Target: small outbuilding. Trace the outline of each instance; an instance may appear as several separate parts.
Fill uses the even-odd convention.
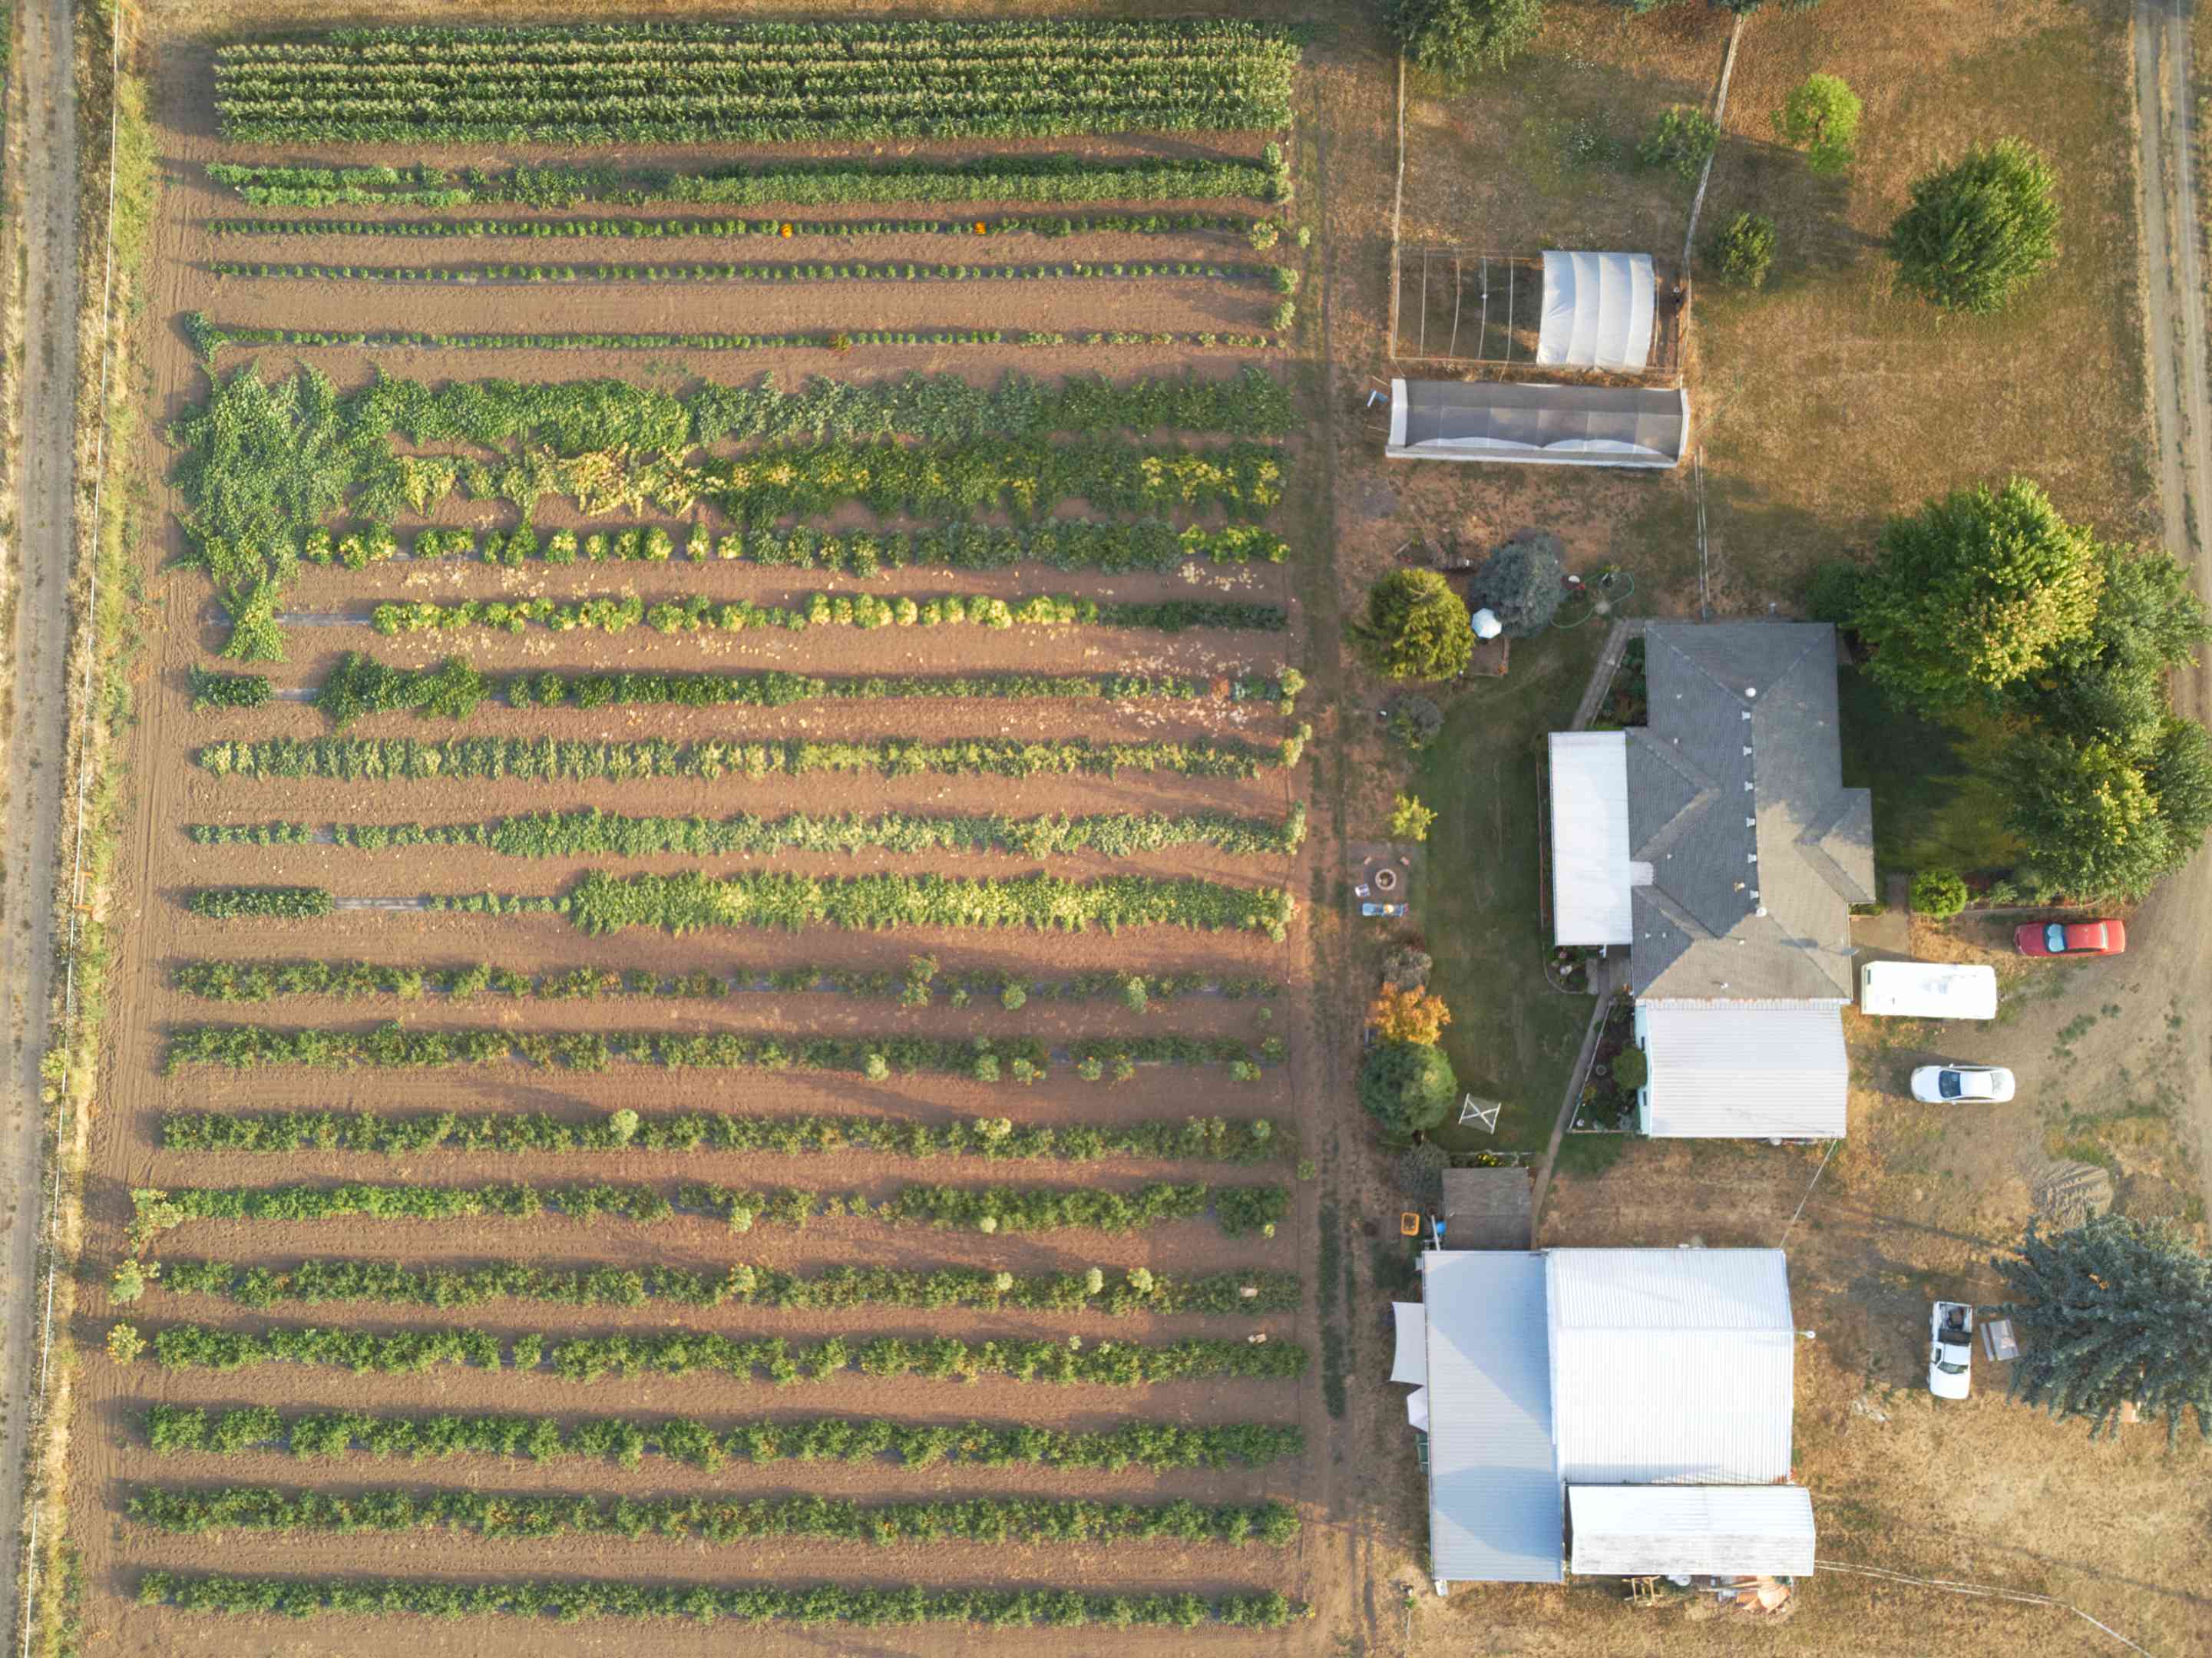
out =
[[[1541,366],[1640,373],[1649,363],[1657,311],[1654,265],[1650,254],[1547,251],[1543,255],[1543,297],[1536,361]]]
[[[1387,458],[1667,470],[1680,464],[1686,451],[1691,417],[1686,391],[1660,388],[1394,380]]]
[[[1647,1136],[1673,1138],[1759,1138],[1807,1140],[1843,1138],[1846,1132],[1849,1064],[1839,1008],[1832,1003],[1649,1003],[1638,1005],[1633,1029],[1648,1062],[1648,1081],[1638,1096],[1639,1130]]]
[[[1781,1485],[1768,1486],[1679,1486],[1574,1485],[1568,1491],[1571,1571],[1577,1576],[1756,1576],[1809,1577],[1814,1570],[1815,1526],[1809,1491],[1801,1486]]]

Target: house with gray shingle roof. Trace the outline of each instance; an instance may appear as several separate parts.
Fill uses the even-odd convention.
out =
[[[1626,732],[1554,732],[1550,739],[1552,870],[1555,943],[1627,947],[1638,1039],[1651,1068],[1639,1105],[1643,1131],[1658,1136],[1829,1138],[1843,1133],[1847,1073],[1839,1013],[1855,993],[1850,908],[1875,900],[1871,797],[1841,784],[1834,629],[1825,623],[1650,623],[1644,633],[1648,724]]]

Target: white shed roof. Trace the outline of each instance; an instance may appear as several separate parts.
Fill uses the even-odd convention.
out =
[[[1784,1254],[1766,1249],[1565,1249],[1547,1254],[1553,1421],[1560,1478],[1569,1484],[1673,1483],[1766,1484],[1789,1476],[1794,1405],[1795,1331]]]
[[[1845,1134],[1849,1070],[1839,1005],[1833,1003],[1688,1005],[1645,1003],[1638,1006],[1636,1025],[1650,1065],[1644,1132],[1652,1137],[1833,1139]]]
[[[1421,1255],[1427,1321],[1427,1404],[1431,1418],[1430,1496],[1432,1573],[1439,1581],[1559,1582],[1564,1571],[1562,1491],[1553,1455],[1545,1257],[1526,1252],[1431,1251]]]
[[[1549,733],[1550,824],[1554,942],[1560,945],[1626,944],[1633,940],[1626,735],[1624,732],[1574,732]]]
[[[1536,361],[1540,365],[1639,372],[1647,366],[1654,331],[1656,288],[1652,258],[1647,254],[1548,251],[1543,254],[1544,295]]]
[[[1576,1574],[1600,1576],[1683,1575],[1808,1576],[1815,1567],[1815,1525],[1809,1494],[1802,1486],[1787,1485],[1572,1486],[1568,1492],[1572,1534],[1571,1569]]]

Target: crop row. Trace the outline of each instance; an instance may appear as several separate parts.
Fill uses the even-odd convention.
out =
[[[330,236],[416,238],[618,239],[850,236],[957,235],[980,238],[1030,234],[1054,239],[1073,235],[1115,234],[1151,234],[1217,232],[1246,234],[1256,221],[1244,215],[1154,212],[888,220],[808,220],[678,217],[371,219],[368,220],[241,218],[212,220],[208,228],[217,235]]]
[[[1064,262],[1042,264],[922,263],[772,264],[747,262],[563,264],[500,263],[407,267],[216,260],[205,267],[216,276],[413,285],[520,285],[624,282],[811,284],[854,282],[942,282],[1118,280],[1134,281],[1206,279],[1269,282],[1287,292],[1297,274],[1285,267],[1181,261]]]
[[[1310,1359],[1305,1349],[1285,1341],[1188,1339],[1160,1345],[1111,1340],[1085,1347],[1078,1339],[988,1340],[975,1345],[945,1335],[919,1340],[880,1337],[856,1342],[832,1336],[809,1348],[777,1338],[732,1338],[701,1329],[563,1339],[456,1327],[380,1334],[356,1330],[280,1325],[247,1332],[179,1323],[157,1331],[151,1345],[155,1362],[167,1370],[207,1369],[226,1373],[276,1363],[343,1368],[357,1374],[419,1374],[447,1365],[529,1373],[549,1368],[558,1380],[583,1384],[647,1376],[720,1375],[749,1384],[764,1375],[776,1387],[827,1382],[854,1371],[875,1380],[911,1376],[933,1380],[970,1382],[990,1376],[1022,1383],[1136,1387],[1198,1380],[1295,1380]]]
[[[1254,744],[1234,738],[1188,742],[1095,743],[1079,738],[1035,741],[985,736],[933,743],[894,738],[869,742],[640,739],[623,743],[501,737],[446,739],[326,738],[215,742],[194,750],[195,764],[217,776],[243,779],[326,779],[333,780],[460,780],[495,779],[541,782],[787,777],[872,772],[882,775],[1113,776],[1129,771],[1216,778],[1249,778],[1298,763],[1305,739],[1303,732],[1274,745]]]
[[[713,1622],[721,1618],[757,1624],[787,1622],[811,1627],[836,1623],[875,1628],[951,1623],[997,1628],[1159,1627],[1193,1629],[1211,1622],[1231,1627],[1279,1629],[1300,1613],[1279,1592],[1225,1595],[1210,1600],[1191,1593],[1128,1595],[1066,1590],[943,1589],[932,1587],[854,1588],[828,1584],[776,1588],[716,1583],[643,1585],[605,1580],[527,1580],[471,1584],[404,1578],[280,1579],[151,1570],[139,1575],[137,1597],[141,1605],[173,1606],[191,1612],[311,1617],[415,1616],[443,1619],[494,1615],[573,1622],[609,1618]]]
[[[387,1023],[367,1030],[309,1027],[282,1029],[254,1025],[182,1025],[170,1031],[167,1066],[219,1065],[242,1070],[293,1065],[331,1070],[358,1067],[428,1069],[519,1061],[596,1072],[618,1059],[672,1069],[748,1069],[846,1072],[877,1080],[926,1073],[1030,1083],[1047,1077],[1053,1056],[1036,1038],[949,1040],[884,1034],[854,1037],[751,1035],[729,1030],[534,1033],[507,1026],[428,1031]],[[1226,1064],[1238,1080],[1257,1080],[1261,1071],[1245,1044],[1235,1039],[1165,1035],[1072,1039],[1066,1048],[1085,1080],[1127,1080],[1139,1064]],[[1285,1052],[1280,1038],[1263,1042],[1261,1057],[1274,1061]]]
[[[1140,1013],[1153,1004],[1206,994],[1234,999],[1275,997],[1282,988],[1275,980],[1193,972],[1170,975],[1091,972],[1060,979],[1033,979],[989,968],[944,973],[934,957],[916,957],[902,973],[809,965],[725,977],[704,968],[672,977],[650,969],[582,967],[534,973],[483,963],[448,968],[312,959],[258,962],[200,958],[177,963],[169,982],[180,993],[226,1003],[257,1003],[289,996],[319,996],[345,1000],[390,998],[410,1001],[434,994],[464,1002],[481,994],[552,1001],[628,998],[705,1000],[745,993],[839,993],[925,1008],[940,993],[956,1009],[985,998],[1012,1011],[1031,1001],[1080,1001],[1110,998]]]
[[[690,26],[578,26],[557,29],[349,31],[314,40],[224,46],[216,54],[216,106],[225,141],[256,144],[420,142],[576,144],[804,142],[926,137],[1014,137],[1149,131],[1277,129],[1287,125],[1297,46],[1285,36],[1251,24],[1206,20],[1184,22],[1044,23],[891,22]]]
[[[1186,1278],[1138,1269],[1109,1277],[1103,1270],[1025,1276],[979,1268],[947,1267],[929,1271],[839,1266],[809,1276],[738,1263],[711,1273],[678,1267],[559,1269],[514,1260],[465,1267],[410,1267],[380,1260],[320,1258],[283,1270],[216,1260],[164,1260],[157,1281],[169,1294],[215,1296],[258,1310],[286,1303],[361,1303],[454,1309],[510,1299],[578,1307],[635,1307],[653,1300],[708,1309],[730,1305],[804,1310],[842,1310],[872,1307],[1099,1313],[1114,1315],[1199,1314],[1258,1315],[1295,1309],[1302,1299],[1297,1274],[1249,1271]]]
[[[187,837],[197,845],[330,845],[364,852],[435,846],[476,847],[502,856],[534,859],[594,855],[635,857],[785,853],[1001,853],[1042,858],[1087,853],[1121,859],[1172,848],[1201,847],[1236,856],[1290,855],[1304,842],[1306,827],[1304,804],[1296,802],[1280,820],[1208,811],[1182,814],[1128,813],[1018,818],[1006,815],[809,814],[665,817],[611,814],[594,807],[452,824],[337,823],[320,829],[303,822],[186,824]]]
[[[1285,343],[1279,335],[1214,331],[1006,331],[970,329],[896,330],[823,330],[775,333],[684,332],[527,332],[475,331],[434,332],[401,329],[315,330],[218,323],[194,312],[184,319],[196,350],[212,372],[218,352],[231,346],[331,347],[368,349],[544,350],[686,350],[732,352],[812,349],[842,354],[867,348],[1006,346],[1058,350],[1072,346],[1175,346],[1188,349],[1265,350]]]
[[[1067,570],[1170,572],[1189,563],[1283,562],[1290,548],[1281,537],[1252,525],[1176,527],[1161,521],[1106,522],[1056,520],[1021,529],[955,523],[922,531],[826,532],[806,526],[713,533],[702,523],[676,526],[684,537],[659,525],[594,531],[553,531],[542,537],[526,523],[510,531],[435,528],[416,531],[406,547],[384,525],[337,537],[320,529],[303,537],[299,554],[304,562],[357,569],[402,557],[419,561],[472,559],[514,568],[540,561],[550,565],[616,562],[669,563],[680,555],[692,562],[743,562],[770,568],[817,568],[863,579],[907,568],[1003,569],[1033,564]]]
[[[1166,675],[1108,674],[1042,675],[1014,671],[974,674],[826,677],[781,671],[565,672],[550,670],[508,677],[501,684],[507,707],[519,709],[646,706],[781,708],[811,701],[869,701],[915,699],[1273,701],[1289,718],[1306,680],[1296,669],[1284,669],[1276,676],[1246,674],[1203,680]],[[339,729],[365,714],[400,710],[459,720],[468,719],[494,692],[493,682],[463,658],[447,658],[434,667],[409,668],[348,651],[313,693],[313,701]],[[263,707],[271,700],[271,686],[265,676],[191,671],[194,709]]]
[[[491,1540],[537,1541],[563,1537],[692,1540],[719,1546],[794,1538],[883,1545],[960,1542],[1010,1545],[1156,1543],[1287,1546],[1301,1529],[1297,1510],[1284,1503],[1203,1505],[1182,1499],[1158,1503],[1029,1497],[981,1497],[863,1504],[851,1499],[811,1496],[761,1498],[593,1497],[452,1490],[384,1489],[344,1493],[256,1485],[210,1488],[138,1487],[126,1499],[129,1519],[151,1529],[186,1536],[227,1531],[336,1535],[444,1531]]]
[[[629,1148],[658,1152],[755,1152],[791,1156],[874,1153],[920,1159],[974,1157],[995,1161],[1094,1163],[1115,1157],[1248,1164],[1275,1160],[1295,1150],[1288,1135],[1268,1120],[1211,1117],[1090,1124],[1018,1124],[1007,1118],[958,1119],[938,1124],[911,1118],[756,1114],[705,1110],[644,1115],[624,1107],[590,1121],[564,1122],[542,1112],[423,1113],[392,1116],[372,1110],[171,1111],[162,1118],[161,1145],[169,1151],[288,1154],[312,1151],[410,1156],[433,1151],[521,1154],[619,1151]]]
[[[471,166],[458,176],[431,165],[328,167],[214,162],[206,167],[209,179],[256,205],[283,207],[375,205],[435,208],[510,203],[564,210],[593,200],[640,207],[668,203],[744,206],[952,202],[1055,203],[1242,198],[1273,203],[1288,198],[1292,185],[1281,147],[1270,143],[1259,162],[1226,160],[1106,161],[1075,155],[994,155],[969,161],[830,161],[726,165],[692,171],[629,170],[568,164],[517,165],[501,171]]]
[[[596,631],[615,636],[642,625],[666,636],[698,632],[738,633],[767,628],[801,633],[810,629],[967,626],[1000,630],[1020,627],[1091,627],[1172,633],[1192,629],[1281,631],[1287,614],[1280,604],[1179,599],[1146,603],[1115,602],[1044,593],[1005,598],[983,595],[884,598],[816,592],[799,608],[693,595],[650,603],[635,595],[548,598],[387,601],[376,604],[368,621],[381,636],[486,629],[519,635],[534,625],[556,632]]]
[[[330,915],[335,908],[334,896],[325,889],[300,886],[253,886],[198,890],[190,895],[185,904],[191,914],[214,920],[318,918]]]
[[[764,1420],[720,1430],[695,1418],[563,1418],[515,1412],[416,1416],[348,1411],[283,1413],[270,1406],[238,1406],[211,1416],[204,1408],[155,1403],[147,1412],[148,1442],[157,1455],[249,1455],[276,1447],[302,1461],[333,1461],[356,1455],[422,1461],[468,1455],[525,1457],[544,1463],[576,1456],[635,1468],[650,1454],[711,1473],[730,1461],[759,1465],[778,1461],[872,1463],[887,1455],[914,1469],[957,1462],[988,1467],[1030,1466],[1109,1470],[1263,1466],[1304,1455],[1304,1436],[1299,1426],[1244,1423],[1208,1427],[1134,1418],[1101,1430],[1079,1431],[1032,1425],[906,1424],[879,1418],[820,1417]]]
[[[851,1218],[886,1224],[954,1228],[986,1234],[1079,1230],[1124,1233],[1212,1216],[1226,1235],[1270,1234],[1291,1207],[1288,1193],[1280,1186],[1230,1186],[1154,1181],[1125,1190],[1085,1187],[957,1187],[922,1182],[902,1183],[885,1199],[797,1188],[734,1188],[714,1182],[681,1182],[671,1195],[658,1186],[637,1182],[578,1182],[542,1187],[520,1181],[458,1186],[370,1183],[134,1189],[133,1240],[149,1241],[170,1229],[198,1219],[296,1224],[366,1218],[375,1221],[531,1220],[555,1215],[587,1225],[605,1218],[653,1225],[696,1214],[719,1218],[741,1234],[762,1224],[800,1230],[815,1218]]]

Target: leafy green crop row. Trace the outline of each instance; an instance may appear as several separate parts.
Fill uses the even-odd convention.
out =
[[[983,345],[1062,349],[1069,346],[1170,345],[1199,349],[1266,350],[1284,343],[1272,334],[1211,331],[1087,331],[1078,332],[950,329],[925,331],[832,330],[776,333],[425,331],[409,330],[313,330],[218,323],[196,312],[184,319],[197,351],[211,370],[220,350],[233,346],[339,347],[374,349],[528,350],[693,350],[729,352],[815,349],[842,353],[874,347],[948,348]]]
[[[252,886],[195,890],[186,899],[186,909],[195,915],[222,920],[267,918],[297,919],[325,917],[333,912],[335,900],[326,889],[300,886]]]
[[[1250,778],[1271,768],[1294,766],[1304,754],[1304,731],[1276,745],[1251,744],[1234,738],[1188,742],[1094,743],[1080,738],[1036,741],[984,737],[929,743],[902,739],[862,742],[702,740],[574,741],[549,738],[279,738],[212,743],[196,750],[193,760],[203,769],[223,777],[348,780],[507,780],[548,782],[684,778],[708,780],[871,772],[884,775],[1112,776],[1126,770],[1206,777]]]
[[[1192,629],[1281,631],[1288,623],[1285,608],[1271,604],[1176,599],[1149,603],[1104,602],[1045,593],[1004,598],[985,595],[884,598],[816,592],[798,609],[740,599],[718,601],[701,593],[651,603],[635,595],[549,598],[387,601],[376,604],[368,620],[375,633],[388,636],[482,629],[519,635],[533,625],[557,632],[596,631],[615,636],[642,625],[667,636],[704,631],[738,633],[766,628],[800,633],[812,628],[933,627],[966,624],[987,629],[1093,627],[1175,633]]]
[[[320,831],[306,823],[192,823],[185,827],[189,840],[198,845],[329,844],[364,852],[434,846],[480,847],[499,855],[521,858],[787,853],[1000,853],[1041,858],[1089,852],[1121,859],[1172,848],[1203,847],[1233,856],[1291,855],[1304,841],[1306,826],[1304,804],[1296,802],[1280,821],[1223,813],[1126,813],[1016,818],[1001,814],[918,816],[902,813],[762,816],[747,812],[724,818],[622,816],[592,807],[455,824],[337,823]]]
[[[1182,1499],[1159,1503],[992,1497],[870,1504],[816,1496],[755,1498],[623,1497],[611,1500],[561,1494],[387,1489],[344,1494],[256,1485],[201,1489],[139,1486],[126,1499],[129,1518],[154,1530],[190,1535],[223,1531],[347,1535],[438,1530],[499,1540],[539,1540],[566,1536],[678,1539],[724,1546],[769,1540],[817,1539],[890,1545],[947,1542],[1046,1545],[1131,1542],[1287,1546],[1301,1529],[1297,1510],[1284,1503],[1201,1505]]]
[[[1218,1273],[1194,1278],[1098,1269],[1024,1277],[980,1268],[948,1267],[928,1271],[838,1266],[808,1276],[738,1263],[712,1273],[679,1267],[560,1269],[512,1260],[464,1268],[434,1266],[418,1268],[359,1259],[319,1259],[283,1271],[214,1260],[164,1260],[157,1283],[169,1294],[215,1296],[259,1310],[291,1302],[311,1305],[356,1303],[455,1309],[511,1299],[578,1307],[642,1306],[651,1300],[708,1308],[732,1305],[806,1310],[840,1310],[872,1307],[1006,1309],[1127,1315],[1194,1313],[1255,1315],[1295,1309],[1302,1298],[1296,1274],[1272,1272]]]
[[[1191,1593],[1128,1595],[1066,1590],[943,1589],[921,1587],[856,1588],[823,1583],[796,1588],[635,1583],[599,1580],[529,1580],[470,1584],[399,1578],[279,1579],[150,1570],[139,1576],[137,1598],[141,1605],[175,1606],[187,1612],[291,1617],[411,1615],[449,1619],[469,1616],[551,1617],[563,1623],[607,1618],[793,1623],[809,1627],[841,1623],[871,1628],[955,1623],[996,1628],[1152,1627],[1196,1628],[1211,1621],[1234,1627],[1279,1628],[1300,1614],[1278,1591],[1208,1600]]]
[[[944,1335],[917,1341],[884,1336],[855,1342],[832,1336],[809,1348],[774,1338],[735,1339],[698,1329],[568,1339],[526,1334],[509,1339],[483,1329],[456,1327],[380,1334],[356,1330],[278,1325],[245,1332],[179,1323],[156,1332],[151,1351],[165,1370],[207,1369],[227,1373],[273,1363],[345,1368],[357,1374],[421,1374],[448,1364],[530,1373],[547,1368],[559,1380],[585,1384],[647,1376],[721,1375],[748,1384],[764,1376],[777,1387],[826,1382],[855,1371],[875,1380],[907,1376],[969,1382],[988,1376],[1024,1383],[1133,1387],[1198,1380],[1295,1380],[1308,1366],[1307,1351],[1287,1341],[1187,1339],[1160,1345],[1114,1340],[1083,1347],[1076,1339],[990,1340],[973,1345]]]
[[[1073,155],[997,155],[969,161],[828,161],[726,164],[695,171],[629,170],[569,164],[516,165],[501,171],[471,166],[458,176],[430,165],[328,167],[210,162],[208,178],[258,206],[379,205],[438,208],[505,203],[564,210],[588,201],[643,207],[666,202],[739,206],[956,202],[1054,203],[1242,198],[1272,203],[1289,198],[1292,184],[1281,146],[1270,143],[1259,162],[1209,159],[1104,161]]]
[[[1243,235],[1255,222],[1246,215],[1153,212],[1066,215],[1003,215],[984,217],[877,220],[810,220],[681,217],[545,218],[385,218],[362,220],[249,218],[215,219],[207,227],[216,235],[463,239],[599,239],[851,237],[933,235],[980,237],[1034,235],[1052,239],[1084,234],[1157,234],[1223,232]]]
[[[162,1119],[161,1144],[170,1151],[289,1154],[310,1150],[408,1156],[438,1151],[521,1154],[650,1151],[826,1155],[871,1152],[921,1159],[978,1157],[986,1161],[1097,1162],[1115,1157],[1249,1164],[1279,1159],[1295,1149],[1287,1134],[1266,1119],[1233,1121],[1213,1117],[1096,1124],[1018,1124],[1006,1118],[963,1119],[934,1124],[911,1118],[749,1114],[715,1111],[643,1115],[625,1108],[584,1122],[561,1121],[543,1112],[424,1113],[392,1116],[371,1110],[171,1111]]]
[[[763,1420],[721,1430],[695,1418],[559,1418],[526,1413],[408,1415],[343,1411],[284,1414],[269,1406],[235,1407],[211,1416],[202,1407],[156,1404],[147,1412],[148,1442],[159,1455],[247,1455],[275,1446],[303,1461],[333,1461],[356,1455],[421,1461],[467,1455],[525,1457],[544,1463],[577,1456],[634,1467],[652,1454],[713,1473],[726,1462],[830,1461],[868,1465],[887,1455],[914,1469],[959,1461],[988,1467],[1033,1466],[1111,1470],[1261,1466],[1304,1455],[1302,1429],[1249,1423],[1207,1427],[1132,1418],[1096,1431],[982,1424],[911,1424],[879,1418],[823,1417]]]
[[[877,1079],[930,1072],[994,1081],[1036,1082],[1048,1074],[1051,1053],[1038,1038],[938,1039],[888,1034],[838,1037],[754,1035],[723,1029],[694,1033],[665,1030],[537,1033],[506,1027],[425,1030],[386,1023],[369,1029],[278,1029],[252,1025],[179,1025],[169,1032],[167,1066],[218,1065],[244,1070],[291,1064],[327,1069],[368,1067],[428,1069],[520,1061],[586,1071],[601,1071],[617,1059],[673,1069],[751,1069],[850,1072]],[[1138,1064],[1229,1064],[1239,1080],[1256,1080],[1259,1072],[1248,1046],[1234,1038],[1161,1035],[1074,1039],[1066,1048],[1087,1079],[1125,1079]],[[1275,1060],[1285,1051],[1279,1037],[1262,1043],[1262,1057]]]
[[[571,25],[548,28],[355,28],[307,39],[224,45],[216,55],[216,106],[223,139],[235,144],[422,142],[557,144],[785,143],[836,139],[1041,136],[1150,131],[1278,129],[1289,124],[1296,43],[1263,24],[1204,19],[1167,21],[886,21]]]
[[[1092,262],[1072,261],[1042,264],[855,262],[837,264],[742,263],[533,264],[512,263],[404,267],[217,260],[206,267],[217,276],[413,285],[517,285],[599,283],[756,283],[799,285],[848,282],[951,282],[1097,280],[1219,280],[1277,282],[1274,266],[1180,261]]]

